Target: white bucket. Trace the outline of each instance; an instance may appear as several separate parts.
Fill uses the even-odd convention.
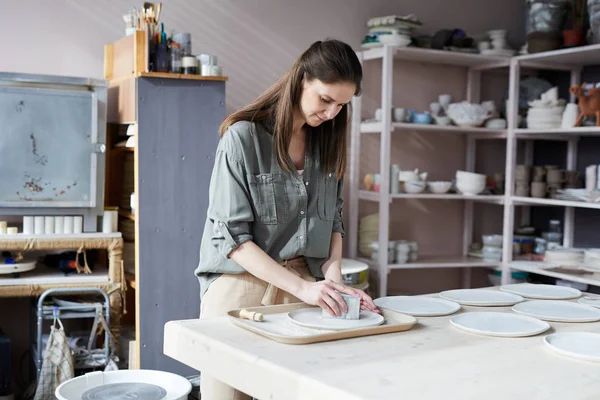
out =
[[[341,264],[341,271],[342,275],[343,283],[347,285],[358,289],[365,290],[368,288],[368,271],[369,267],[366,263],[356,260],[343,258]]]
[[[134,384],[132,383],[148,384],[158,386],[165,390],[166,394],[160,400],[187,400],[188,396],[192,389],[192,385],[187,379],[173,373],[150,370],[118,370],[120,371],[98,372],[92,372],[65,382],[58,386],[55,392],[55,396],[60,400],[66,400],[81,399],[84,393],[89,390],[99,386],[126,383]]]

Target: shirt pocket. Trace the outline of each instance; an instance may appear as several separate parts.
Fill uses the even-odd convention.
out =
[[[329,173],[319,180],[318,201],[317,199],[318,207],[318,211],[319,217],[323,220],[329,221],[335,218],[337,199],[337,193],[338,181],[336,175],[333,173]]]
[[[284,222],[288,219],[289,213],[289,201],[286,189],[286,183],[280,173],[274,173],[268,174],[248,175],[250,193],[258,221],[267,224],[276,224]]]

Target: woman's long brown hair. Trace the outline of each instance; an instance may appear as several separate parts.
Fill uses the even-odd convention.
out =
[[[328,40],[314,42],[294,63],[284,75],[253,102],[228,116],[221,125],[219,132],[222,136],[230,126],[239,121],[261,121],[272,127],[274,149],[279,165],[286,170],[293,170],[288,151],[293,129],[294,110],[300,106],[303,79],[311,80],[317,79],[327,84],[343,82],[354,84],[356,88],[355,95],[360,95],[362,80],[362,67],[355,53],[349,45],[337,40]],[[339,180],[343,178],[346,166],[347,131],[350,113],[348,109],[350,105],[344,105],[335,118],[325,122],[315,128],[307,126],[306,149],[313,154],[317,147],[320,155],[321,167],[324,172],[334,172]]]

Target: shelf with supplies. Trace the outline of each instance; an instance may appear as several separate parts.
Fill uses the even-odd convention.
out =
[[[532,273],[544,276],[596,286],[600,287],[600,272],[595,273],[579,269],[564,268],[557,265],[533,261],[514,261],[509,264],[510,269]]]
[[[442,194],[430,193],[420,193],[418,194],[402,193],[390,194],[390,202],[395,199],[435,200],[459,200],[481,202],[500,205],[504,203],[504,196],[500,195],[468,195],[449,193]],[[361,190],[358,197],[362,200],[378,202],[380,198],[380,192]]]
[[[502,129],[463,127],[448,125],[447,126],[432,124],[421,124],[413,123],[393,122],[391,126],[393,131],[405,131],[460,134],[471,135],[478,139],[499,139],[506,138],[506,130]],[[365,121],[361,123],[360,129],[361,133],[381,133],[383,130],[383,123],[380,121]]]
[[[422,255],[417,261],[398,264],[397,263],[389,264],[387,269],[413,269],[436,268],[465,268],[478,267],[495,268],[499,266],[500,262],[488,262],[477,258],[458,255],[431,255],[433,256]],[[358,258],[359,261],[362,261],[370,265],[376,265],[377,261],[365,258]]]
[[[588,126],[546,129],[538,128],[525,129],[518,127],[519,104],[511,99],[518,97],[522,70],[533,71],[539,69],[566,71],[570,73],[571,96],[565,103],[574,103],[581,94],[572,86],[580,84],[582,66],[600,65],[600,44],[525,55],[497,60],[477,54],[460,54],[447,51],[424,50],[409,47],[401,48],[386,45],[356,52],[362,63],[377,59],[381,61],[381,65],[373,64],[381,73],[381,102],[379,106],[379,118],[365,119],[361,96],[353,100],[353,108],[349,163],[350,167],[349,238],[350,258],[357,256],[359,240],[359,210],[362,201],[378,202],[380,223],[377,242],[382,249],[389,243],[389,230],[386,225],[390,218],[390,204],[395,200],[464,200],[463,253],[467,254],[470,243],[473,239],[473,203],[489,203],[502,205],[502,263],[495,263],[502,266],[502,284],[508,284],[511,278],[510,269],[515,265],[515,269],[526,268],[523,264],[513,264],[512,250],[515,226],[515,207],[520,207],[521,225],[526,226],[531,218],[530,206],[565,207],[563,247],[573,247],[575,209],[600,209],[600,202],[595,202],[596,192],[592,190],[587,195],[577,190],[561,190],[550,198],[515,196],[517,150],[525,152],[523,164],[530,166],[533,162],[534,140],[567,141],[565,170],[570,171],[577,170],[577,154],[580,137],[600,137],[600,126]],[[475,150],[479,139],[501,139],[507,143],[503,169],[505,194],[497,196],[468,196],[448,194],[408,193],[393,193],[391,187],[391,166],[392,133],[398,131],[417,133],[445,133],[465,136],[467,159],[465,171],[473,171],[475,164]],[[396,117],[396,112],[405,112],[393,108],[394,74],[394,63],[399,60],[404,61],[467,67],[466,100],[470,103],[480,103],[481,72],[488,69],[508,67],[508,91],[506,129],[470,128],[399,122],[405,119]],[[360,164],[362,136],[371,133],[379,133],[379,187],[378,191],[363,190]],[[378,272],[380,296],[386,296],[389,270],[397,268],[396,264],[389,262],[387,254],[382,251],[377,262],[369,261]],[[420,263],[404,264],[401,268],[418,268]],[[553,92],[555,98],[558,90],[554,88],[543,94],[548,96]],[[420,118],[433,123],[434,119]],[[581,186],[565,186],[572,189]],[[517,146],[519,140],[523,146]]]

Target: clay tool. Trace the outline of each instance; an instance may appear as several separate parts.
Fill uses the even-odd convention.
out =
[[[243,309],[239,312],[239,316],[242,318],[254,321],[260,322],[264,321],[264,318],[263,314],[257,312],[249,311],[245,309]]]

